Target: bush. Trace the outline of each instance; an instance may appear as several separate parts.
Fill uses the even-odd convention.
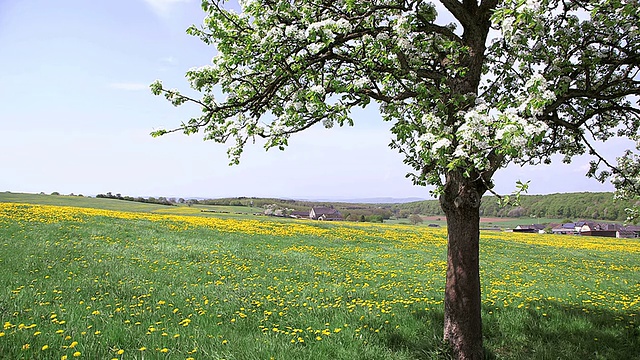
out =
[[[416,225],[423,222],[423,220],[421,216],[416,214],[412,214],[410,215],[409,215],[408,219],[412,224]]]

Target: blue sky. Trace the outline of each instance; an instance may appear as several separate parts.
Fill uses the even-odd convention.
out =
[[[390,141],[389,124],[383,123],[374,107],[353,114],[357,125],[352,128],[313,128],[292,138],[287,151],[271,150],[267,152],[259,145],[248,147],[239,166],[228,166],[225,145],[202,141],[201,136],[174,134],[154,139],[148,135],[154,129],[175,126],[199,110],[189,104],[177,109],[162,98],[151,95],[148,84],[160,78],[166,86],[187,89],[184,72],[192,67],[210,63],[214,50],[184,32],[189,25],[201,23],[204,15],[197,0],[0,0],[0,191],[25,192],[54,192],[92,195],[109,192],[135,196],[227,197],[232,196],[315,198],[412,197],[429,198],[428,188],[414,186],[404,176],[410,169],[402,164],[402,157],[387,146]],[[530,194],[585,191],[612,191],[612,186],[584,178],[589,158],[578,158],[569,166],[557,162],[551,166],[521,168],[512,166],[499,172],[496,177],[497,191],[507,193],[513,191],[516,180],[531,180]],[[625,145],[619,143],[605,147],[608,153],[619,154]]]

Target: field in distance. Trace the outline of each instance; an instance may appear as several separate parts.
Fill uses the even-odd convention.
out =
[[[173,206],[103,198],[98,198],[79,196],[38,194],[20,193],[0,192],[0,202],[13,203],[22,203],[44,205],[67,206],[122,211],[158,213],[164,214],[185,215],[210,216],[214,215],[221,216],[246,215],[263,212],[263,208],[243,206],[229,206],[197,205],[189,206],[185,205]]]
[[[103,198],[97,198],[76,196],[18,193],[0,192],[0,202],[23,203],[46,205],[70,206],[121,211],[146,212],[179,215],[250,218],[255,214],[263,213],[264,209],[260,207],[219,205],[202,205],[198,204],[190,206],[183,204],[176,206],[171,206]],[[481,217],[481,224],[486,227],[512,228],[518,225],[537,223],[561,223],[562,219],[533,218]],[[433,224],[442,227],[446,227],[446,218],[442,216],[422,216],[424,222],[416,226],[426,226]],[[411,224],[408,219],[392,219],[383,221],[389,224]]]
[[[276,222],[267,217],[178,216],[140,211],[121,211],[52,205],[30,205],[0,202],[0,317],[0,354],[7,358],[51,359],[72,358],[142,359],[442,359],[445,352],[441,342],[443,318],[442,304],[446,259],[446,233],[445,229],[402,225],[299,221]],[[640,352],[640,241],[633,239],[590,238],[548,235],[531,236],[489,231],[481,235],[481,274],[485,351],[488,359],[637,359]]]

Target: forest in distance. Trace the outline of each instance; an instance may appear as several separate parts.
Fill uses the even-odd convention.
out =
[[[630,201],[615,200],[612,192],[582,192],[580,193],[562,193],[543,195],[521,195],[519,206],[501,206],[495,197],[491,196],[483,197],[479,214],[484,217],[506,217],[513,218],[526,217],[603,220],[614,221],[626,221],[625,209],[633,205]],[[213,205],[226,205],[262,207],[266,205],[273,204],[297,210],[307,210],[314,206],[327,206],[335,208],[343,213],[364,212],[384,212],[385,217],[390,216],[401,218],[405,218],[412,214],[416,214],[428,216],[444,216],[438,200],[427,200],[397,204],[373,204],[326,202],[318,202],[294,200],[239,197],[216,199],[198,200],[198,204]]]

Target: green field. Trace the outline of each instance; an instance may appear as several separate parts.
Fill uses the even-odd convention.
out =
[[[246,215],[263,212],[262,208],[243,206],[227,206],[197,205],[189,206],[185,205],[171,206],[114,199],[61,195],[54,195],[22,193],[0,192],[0,202],[11,203],[23,203],[43,205],[64,206],[68,206],[99,209],[120,211],[157,213],[171,215],[185,215],[208,216],[212,215],[238,217],[238,215]]]
[[[442,306],[446,253],[446,232],[442,229],[397,225],[369,225],[299,221],[272,222],[263,217],[239,216],[177,216],[128,209],[128,202],[98,198],[102,209],[66,206],[58,196],[52,205],[27,205],[7,202],[5,193],[0,204],[0,319],[0,358],[15,359],[412,359],[442,359],[447,351],[442,344]],[[485,351],[488,359],[640,359],[640,240],[509,234],[496,232],[481,235],[481,265]],[[111,211],[101,205],[108,204],[124,211]]]

